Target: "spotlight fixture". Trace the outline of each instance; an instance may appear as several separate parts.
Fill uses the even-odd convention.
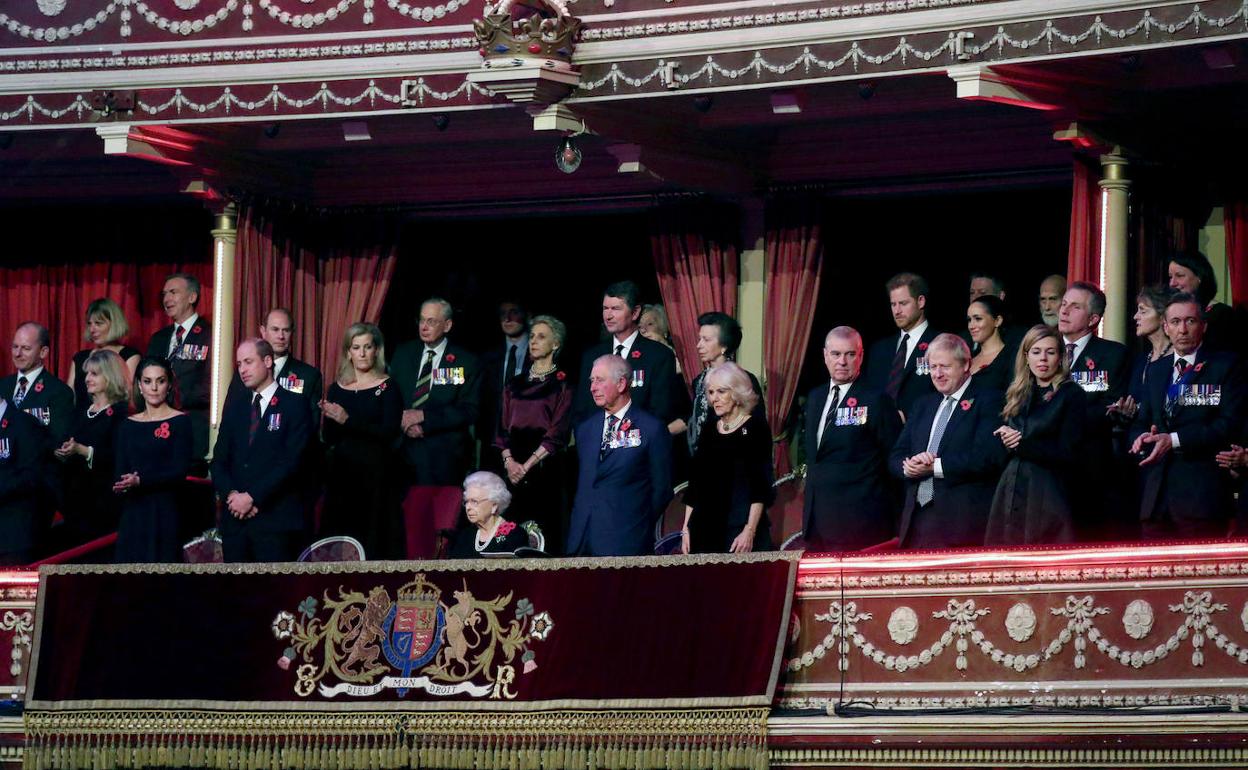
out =
[[[435,127],[439,132],[446,130],[450,122],[450,117],[445,114],[435,114],[432,119]]]
[[[868,100],[873,96],[876,90],[875,84],[871,83],[863,83],[858,86],[858,93],[861,99]]]
[[[780,91],[770,94],[770,100],[773,114],[801,114],[804,100],[799,93],[788,91]]]
[[[712,95],[701,95],[695,97],[693,100],[693,106],[696,111],[704,114],[710,111],[715,103]]]
[[[276,138],[279,134],[281,129],[281,124],[277,122],[273,122],[265,125],[263,128],[263,132],[266,137],[271,140]]]
[[[562,173],[569,174],[573,173],[580,167],[582,160],[582,153],[575,141],[575,135],[568,135],[561,140],[555,155],[555,165]]]
[[[368,141],[372,139],[367,123],[363,121],[346,121],[342,123],[342,128],[344,140],[349,142],[356,141]]]

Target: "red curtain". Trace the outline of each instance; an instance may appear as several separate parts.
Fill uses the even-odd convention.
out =
[[[296,328],[292,348],[295,356],[320,368],[327,385],[335,379],[343,333],[352,322],[377,322],[396,266],[399,220],[384,216],[298,211],[284,206],[253,203],[241,206],[238,229],[235,311],[237,338],[255,336],[267,310],[284,306],[292,311]]]
[[[150,335],[169,322],[159,301],[164,279],[170,272],[189,272],[203,283],[199,306],[207,315],[212,307],[211,214],[195,206],[164,210],[111,208],[105,209],[7,210],[13,221],[22,221],[25,231],[51,233],[46,243],[9,249],[0,270],[0,331],[6,341],[19,323],[32,320],[48,327],[52,343],[46,365],[58,378],[67,379],[73,354],[90,345],[83,340],[86,304],[99,297],[108,297],[120,304],[131,330],[123,342],[145,352]],[[6,375],[15,371],[10,358],[4,355],[0,372]]]
[[[1227,204],[1224,211],[1226,251],[1227,260],[1230,272],[1231,298],[1236,305],[1248,307],[1248,199]]]
[[[1099,167],[1087,159],[1076,157],[1073,163],[1073,184],[1068,257],[1067,282],[1084,281],[1100,285],[1100,249],[1101,193],[1099,185]]]
[[[651,220],[651,246],[660,289],[667,314],[674,348],[681,363],[685,382],[689,387],[702,368],[696,349],[698,330],[697,318],[700,314],[715,310],[736,317],[739,263],[737,244],[737,220],[735,212],[726,208],[683,207],[657,209]]]
[[[787,437],[784,433],[789,411],[794,400],[810,335],[823,264],[821,232],[821,207],[817,201],[788,202],[774,201],[768,207],[766,213],[766,270],[767,292],[765,311],[764,367],[766,372],[766,408],[775,443],[775,464],[777,476],[790,471]]]

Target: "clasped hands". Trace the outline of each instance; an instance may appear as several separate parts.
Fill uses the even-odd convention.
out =
[[[1232,475],[1238,478],[1248,467],[1248,449],[1240,445],[1232,444],[1230,449],[1217,453],[1215,459],[1219,467],[1230,471]]]
[[[513,485],[520,483],[527,474],[527,468],[522,464],[514,460],[509,454],[504,460],[504,465],[508,478]]]
[[[250,519],[257,515],[258,510],[251,495],[245,492],[233,491],[227,496],[227,507],[230,513],[236,518],[243,520]]]
[[[1143,467],[1160,461],[1172,448],[1172,439],[1168,432],[1158,433],[1156,425],[1151,425],[1148,433],[1143,433],[1136,438],[1131,447],[1131,453],[1138,456],[1144,453],[1146,445],[1152,445],[1151,451],[1138,464]]]
[[[135,472],[129,472],[121,475],[111,488],[114,493],[124,493],[131,488],[136,487],[140,485],[140,476]]]
[[[405,436],[412,438],[420,438],[424,436],[423,423],[425,414],[422,409],[409,409],[402,411],[401,428]]]
[[[322,399],[319,403],[320,408],[325,417],[339,424],[344,424],[347,419],[348,415],[345,409],[339,404]]]
[[[934,463],[936,459],[936,455],[926,451],[902,460],[902,465],[903,473],[906,478],[924,478],[934,474]]]
[[[1022,433],[1017,429],[1004,425],[1002,425],[993,432],[993,435],[997,436],[1008,450],[1016,450],[1021,441]]]
[[[74,454],[79,454],[85,457],[88,452],[88,447],[79,443],[71,437],[64,442],[61,446],[54,450],[54,454],[59,460],[64,461]]]

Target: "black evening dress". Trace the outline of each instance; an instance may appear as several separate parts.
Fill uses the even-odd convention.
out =
[[[154,421],[125,420],[119,432],[116,449],[114,481],[127,473],[138,473],[141,484],[120,494],[121,516],[115,553],[118,563],[161,562],[177,562],[181,560],[178,505],[179,494],[191,466],[193,439],[191,420],[187,414],[178,414],[166,420]]]
[[[361,542],[367,559],[400,559],[405,557],[405,537],[393,467],[395,441],[400,437],[403,403],[395,380],[387,379],[372,388],[353,390],[342,387],[336,382],[330,385],[325,399],[343,407],[348,416],[343,424],[330,419],[323,420],[323,435],[326,447],[325,499],[320,529],[321,536],[350,536]]]
[[[519,375],[508,382],[503,392],[500,428],[494,444],[499,450],[510,450],[513,460],[523,465],[539,447],[544,447],[547,457],[532,467],[519,484],[514,485],[502,474],[514,497],[505,514],[515,522],[535,521],[543,533],[546,552],[554,554],[560,552],[564,539],[562,525],[567,507],[564,492],[566,448],[569,439],[572,393],[563,370],[557,369],[540,377]]]
[[[1017,348],[1012,349],[1008,345],[1001,350],[991,363],[972,372],[976,383],[976,387],[993,389],[1004,394],[1012,382]]]
[[[1074,381],[1066,380],[1056,388],[1034,388],[1031,399],[1018,414],[1006,420],[1005,424],[1021,431],[1022,437],[1000,478],[991,507],[985,545],[1055,544],[1072,542],[1075,537],[1072,495],[1082,462],[1081,446],[1086,408],[1086,395]]]
[[[79,351],[72,358],[73,369],[75,373],[74,384],[75,404],[90,404],[91,396],[86,392],[85,375],[85,363],[90,354],[94,352],[99,348],[92,348]],[[123,346],[118,354],[124,362],[134,356],[142,356],[142,352],[130,346]]]
[[[475,558],[483,554],[493,554],[514,553],[517,549],[529,546],[528,536],[523,528],[511,521],[501,519],[494,536],[481,548],[477,549],[477,536],[480,531],[475,525],[469,524],[457,530],[448,553],[448,558]]]
[[[68,547],[76,546],[117,530],[120,518],[120,499],[111,491],[114,480],[114,462],[117,440],[129,412],[125,402],[118,402],[96,412],[91,409],[90,399],[76,407],[70,436],[81,445],[93,448],[91,462],[79,455],[72,455],[65,461],[63,517],[65,529],[64,544]]]
[[[683,500],[692,510],[689,520],[690,551],[700,553],[728,552],[733,541],[748,522],[750,506],[761,502],[765,508],[755,533],[753,550],[770,550],[774,547],[770,535],[770,523],[765,509],[774,501],[770,430],[764,419],[756,411],[736,430],[727,434],[719,433],[713,412],[704,423],[692,461],[689,483]]]

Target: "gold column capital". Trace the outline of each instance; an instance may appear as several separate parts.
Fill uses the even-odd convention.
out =
[[[1129,160],[1121,151],[1121,147],[1114,147],[1110,153],[1100,156],[1103,177],[1098,183],[1102,189],[1117,190],[1127,190],[1130,186],[1131,182],[1126,175]]]
[[[211,231],[212,238],[223,240],[231,244],[237,243],[237,206],[232,202],[228,202],[218,211],[214,215],[214,227]]]

